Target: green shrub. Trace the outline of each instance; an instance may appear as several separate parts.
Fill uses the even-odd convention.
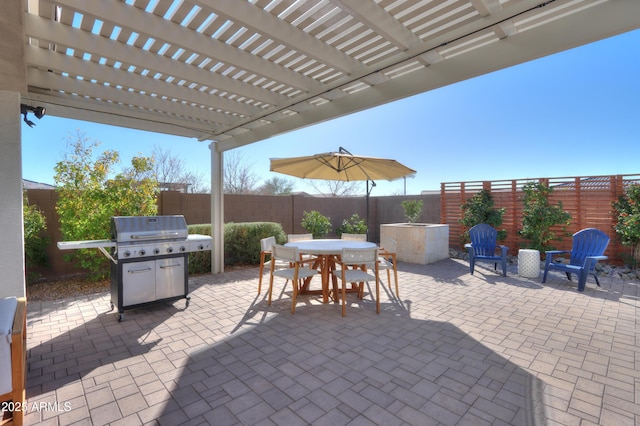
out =
[[[330,218],[323,215],[317,211],[314,210],[309,212],[303,212],[303,218],[301,224],[305,230],[313,235],[313,238],[321,238],[326,235],[330,232],[332,228]]]
[[[617,214],[616,223],[614,228],[620,239],[623,245],[632,247],[632,253],[623,255],[626,264],[636,267],[640,258],[640,185],[635,184],[628,187],[625,194],[621,196],[618,201],[612,204]]]
[[[277,244],[284,244],[286,241],[286,235],[280,224],[272,222],[249,222],[245,223],[231,223],[225,224],[224,249],[225,253],[225,257],[224,261],[226,266],[241,265],[255,265],[259,264],[261,247],[260,246],[260,240],[267,237],[274,236]]]
[[[423,200],[403,200],[401,204],[406,218],[409,223],[415,223],[420,217],[422,213],[423,205]]]
[[[501,241],[505,239],[508,232],[504,229],[499,229],[503,222],[503,216],[506,211],[505,208],[498,209],[494,208],[494,202],[490,192],[483,190],[471,196],[462,206],[462,216],[459,222],[466,227],[470,228],[478,224],[483,223],[490,225],[498,230],[497,240]],[[471,241],[467,229],[461,236],[461,242],[463,245]]]
[[[549,201],[549,196],[554,189],[543,182],[529,182],[523,188],[524,195],[523,200],[522,229],[518,232],[527,241],[526,248],[538,250],[542,253],[548,250],[553,250],[554,246],[549,242],[554,241],[560,241],[562,236],[566,234],[565,227],[570,224],[571,217],[570,213],[563,210],[563,204],[559,202],[555,205],[551,205]],[[560,225],[562,229],[562,235],[557,235],[551,228],[556,225]]]
[[[337,228],[336,232],[339,237],[344,233],[349,234],[367,234],[367,226],[364,219],[360,218],[358,214],[353,214],[350,218],[344,219],[341,225]]]
[[[24,228],[24,240],[26,280],[29,284],[41,276],[32,269],[41,266],[48,266],[48,256],[46,252],[46,248],[50,241],[50,238],[46,236],[46,218],[36,205],[29,205],[25,192],[23,208]]]
[[[224,234],[225,266],[246,265],[259,265],[261,247],[260,240],[267,237],[274,236],[278,244],[284,244],[286,240],[286,235],[281,225],[273,222],[251,222],[247,223],[227,223],[224,228]],[[189,253],[189,274],[203,274],[211,272],[211,251],[206,251]],[[211,235],[211,224],[195,224],[187,226],[189,234],[196,234]]]
[[[193,252],[189,253],[188,274],[203,274],[211,272],[211,257],[212,255],[210,251],[202,251],[198,252]],[[196,224],[194,225],[188,225],[188,234],[196,234],[211,235],[211,224]]]

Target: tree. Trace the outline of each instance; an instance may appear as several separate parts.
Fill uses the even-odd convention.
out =
[[[260,187],[259,193],[263,195],[290,195],[293,191],[295,185],[292,180],[275,176],[265,181],[261,188]]]
[[[46,219],[44,215],[37,206],[29,204],[26,190],[23,193],[23,212],[25,263],[26,280],[28,284],[40,276],[33,270],[39,266],[46,266],[48,263],[48,256],[46,252],[46,248],[51,239],[46,235],[47,224],[46,226]]]
[[[316,180],[311,182],[311,185],[314,189],[322,194],[329,195],[333,197],[338,197],[351,196],[357,194],[357,184],[365,184],[363,182],[332,180]]]
[[[612,204],[617,214],[616,222],[614,229],[619,236],[623,245],[632,247],[632,255],[628,262],[635,267],[640,261],[640,185],[634,184],[628,187],[625,194],[619,197],[618,201]]]
[[[401,203],[405,216],[410,224],[416,222],[420,217],[422,213],[423,207],[423,200],[402,200]]]
[[[223,189],[224,193],[233,194],[250,194],[256,192],[256,183],[258,180],[257,176],[253,171],[252,165],[248,164],[240,152],[232,151],[224,155],[224,167],[223,174],[224,184]]]
[[[559,202],[555,205],[550,204],[549,197],[553,190],[546,183],[540,182],[529,182],[523,188],[524,195],[523,200],[523,207],[522,228],[519,232],[522,237],[528,241],[528,247],[542,252],[555,249],[549,242],[561,240],[561,235],[557,235],[551,228],[560,224],[563,230],[570,223],[571,217],[570,213],[563,210],[563,204]]]
[[[337,236],[342,236],[342,234],[366,234],[368,228],[366,223],[364,219],[360,218],[358,214],[354,214],[349,218],[343,219],[342,223],[336,230]]]
[[[331,222],[330,218],[323,215],[319,212],[314,210],[308,212],[306,211],[303,212],[303,218],[301,224],[305,230],[313,235],[313,238],[321,238],[328,234],[332,230]]]
[[[54,180],[58,194],[56,209],[59,216],[60,228],[64,240],[89,240],[110,238],[111,216],[146,215],[157,215],[157,182],[153,176],[153,160],[147,157],[133,157],[130,166],[117,173],[115,167],[120,164],[119,153],[108,149],[95,159],[93,152],[101,143],[97,141],[90,141],[84,133],[78,131],[74,141],[70,136],[68,144],[72,152],[65,155],[64,159],[56,164]],[[79,259],[80,266],[94,272],[96,278],[106,275],[107,259],[95,250],[77,250],[70,256]]]
[[[185,163],[184,159],[172,154],[169,150],[163,150],[156,146],[153,151],[153,171],[160,188],[175,189],[181,189],[186,186],[185,192],[194,193],[206,193],[211,192],[209,188],[204,182],[204,175],[201,173],[196,173],[188,170]]]
[[[470,228],[480,223],[485,223],[497,229],[498,233],[497,239],[500,241],[506,239],[507,233],[505,229],[499,229],[503,222],[503,217],[506,210],[505,208],[498,209],[494,208],[494,201],[490,192],[485,189],[475,194],[462,205],[462,216],[459,222],[466,227]],[[461,240],[463,244],[470,241],[468,230],[461,235]]]

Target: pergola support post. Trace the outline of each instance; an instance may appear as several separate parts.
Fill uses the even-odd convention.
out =
[[[211,272],[215,274],[224,272],[224,204],[223,181],[223,152],[218,151],[218,143],[214,141],[209,146],[211,154],[211,229],[213,244],[211,253],[212,257],[212,268]]]

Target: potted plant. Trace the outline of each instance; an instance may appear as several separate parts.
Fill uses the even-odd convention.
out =
[[[368,229],[364,219],[360,218],[358,214],[353,214],[350,218],[344,219],[342,223],[336,230],[337,235],[340,236],[344,233],[345,234],[366,234]]]
[[[416,222],[420,217],[422,213],[423,205],[423,200],[405,200],[401,202],[404,213],[408,223],[412,224]]]
[[[313,235],[313,238],[322,238],[330,232],[332,228],[330,218],[323,215],[314,209],[313,211],[307,212],[308,211],[303,212],[303,218],[301,224],[305,230]]]
[[[380,225],[380,245],[383,247],[396,245],[396,257],[398,261],[420,264],[429,264],[449,257],[449,225],[438,223],[415,223],[421,218],[423,207],[423,200],[404,200],[400,203],[404,213],[407,223],[389,223]]]
[[[557,225],[561,225],[563,232],[570,222],[571,218],[570,213],[564,210],[561,201],[554,205],[549,202],[549,197],[553,190],[545,182],[529,182],[523,188],[524,195],[523,200],[522,228],[518,233],[528,242],[519,253],[518,260],[518,270],[520,275],[530,277],[538,277],[540,269],[540,253],[555,249],[551,242],[561,240],[562,236],[555,233],[551,228]]]

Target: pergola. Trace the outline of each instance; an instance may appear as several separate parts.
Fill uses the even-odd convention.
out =
[[[0,24],[0,119],[2,155],[0,162],[0,221],[6,242],[0,250],[1,295],[24,295],[24,272],[15,266],[23,263],[20,106],[47,108],[45,114],[181,136],[175,143],[211,141],[212,189],[213,273],[223,269],[222,223],[223,219],[222,174],[223,152],[293,130],[464,80],[639,28],[640,2],[636,0],[110,0],[14,0],[4,3]]]

